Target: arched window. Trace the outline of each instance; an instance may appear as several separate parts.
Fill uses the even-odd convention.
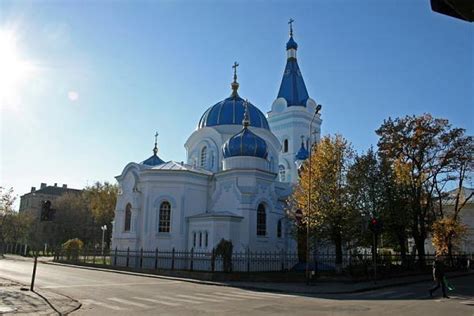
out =
[[[210,168],[213,168],[214,166],[215,161],[215,157],[213,153],[211,151],[210,156]]]
[[[131,227],[131,219],[132,213],[131,209],[132,207],[130,203],[129,202],[126,206],[125,215],[124,227],[124,231],[130,231]]]
[[[279,177],[281,182],[285,182],[286,180],[286,174],[285,167],[283,165],[279,165]]]
[[[282,219],[278,220],[277,225],[277,237],[280,238],[282,237],[282,220],[280,220]]]
[[[257,235],[260,236],[265,236],[266,234],[266,212],[265,207],[263,203],[261,203],[258,205],[257,212]]]
[[[169,202],[165,201],[161,203],[159,213],[159,232],[163,232],[167,233],[170,232],[170,224],[171,206]]]
[[[286,152],[284,153],[288,152],[289,145],[288,143],[288,139],[285,139],[283,143],[283,152]]]
[[[201,151],[200,164],[201,167],[204,168],[206,167],[207,155],[207,146],[204,146]]]

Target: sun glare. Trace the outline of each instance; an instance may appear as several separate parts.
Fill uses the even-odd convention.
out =
[[[17,40],[14,33],[0,29],[0,108],[3,107],[14,106],[17,101],[20,97],[20,85],[25,82],[32,69],[31,64],[27,61],[22,59],[17,48]]]

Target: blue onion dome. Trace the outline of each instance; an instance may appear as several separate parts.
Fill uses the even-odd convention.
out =
[[[164,161],[158,157],[157,152],[158,154],[157,139],[158,133],[156,133],[155,136],[155,145],[153,149],[153,155],[141,163],[141,164],[149,166],[155,166],[164,163]]]
[[[261,158],[266,159],[268,155],[267,145],[265,140],[255,134],[248,129],[250,122],[248,112],[249,107],[247,101],[245,105],[245,109],[246,108],[243,121],[244,128],[238,133],[230,138],[224,143],[223,147],[223,154],[224,158],[234,157],[239,156],[246,156],[257,157]]]
[[[297,43],[294,40],[292,35],[286,45],[286,49],[288,50],[291,49],[295,49],[295,51],[298,47]]]
[[[231,85],[232,89],[232,93],[231,96],[217,103],[204,112],[199,122],[198,127],[199,129],[205,127],[224,125],[241,125],[244,117],[244,100],[239,96],[237,92],[239,85],[237,81],[236,68],[238,64],[234,62],[234,80]],[[264,114],[254,105],[248,102],[248,108],[250,124],[254,127],[262,128],[270,130],[268,122]]]
[[[295,157],[297,161],[298,160],[305,160],[309,157],[309,153],[307,149],[305,148],[303,138],[302,136],[302,141],[301,146]]]

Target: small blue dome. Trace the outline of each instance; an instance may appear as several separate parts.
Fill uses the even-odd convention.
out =
[[[261,158],[266,159],[268,154],[266,141],[261,138],[252,132],[245,126],[240,132],[233,136],[223,144],[223,154],[224,158],[239,156],[248,156],[257,157]]]
[[[211,107],[204,113],[199,122],[198,128],[222,125],[241,125],[244,115],[244,100],[236,93]],[[250,123],[251,126],[270,130],[268,122],[264,114],[255,106],[248,102],[248,107]]]
[[[309,157],[309,153],[305,147],[304,145],[304,141],[303,143],[302,141],[301,146],[295,157],[296,157],[297,160],[305,160]]]
[[[287,50],[292,49],[297,49],[298,47],[297,43],[294,40],[292,36],[291,36],[289,40],[286,45],[286,48]]]
[[[154,166],[159,165],[165,162],[159,158],[155,153],[154,155],[150,157],[141,163],[141,164],[149,166]]]

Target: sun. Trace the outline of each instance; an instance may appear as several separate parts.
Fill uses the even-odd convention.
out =
[[[20,87],[27,79],[32,69],[31,65],[27,60],[22,59],[17,48],[17,39],[14,32],[3,30],[0,29],[0,108],[14,105],[14,104],[20,97]]]

